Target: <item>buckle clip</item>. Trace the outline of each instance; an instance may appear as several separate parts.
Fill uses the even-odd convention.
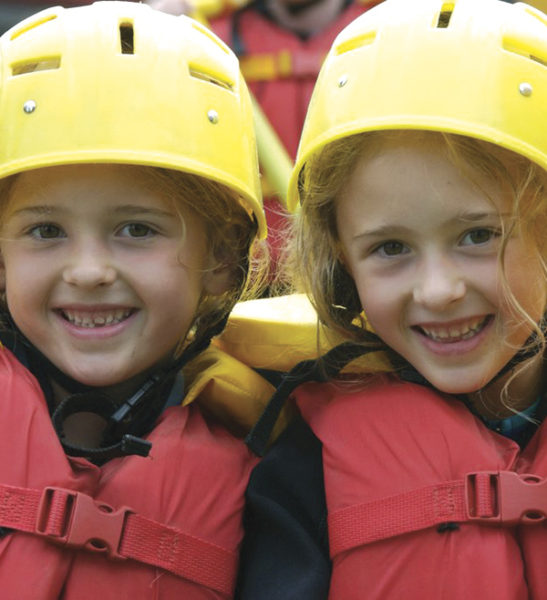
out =
[[[537,524],[547,518],[547,479],[531,474],[520,474],[513,471],[481,471],[467,474],[465,480],[465,495],[467,515],[469,520],[493,524],[514,525],[521,523],[528,524]]]
[[[63,545],[76,548],[84,548],[96,552],[105,552],[110,558],[125,559],[119,552],[119,548],[127,515],[132,512],[128,507],[122,507],[116,510],[107,504],[96,500],[86,494],[62,488],[52,487],[45,487],[40,500],[36,522],[36,532],[46,537],[53,542]]]

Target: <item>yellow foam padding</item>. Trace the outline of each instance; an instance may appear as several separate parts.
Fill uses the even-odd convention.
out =
[[[304,295],[290,295],[256,300],[239,303],[234,309],[224,331],[209,348],[194,359],[184,369],[187,393],[183,404],[195,402],[207,413],[219,420],[236,435],[244,436],[256,422],[274,392],[274,387],[254,369],[265,369],[286,372],[303,360],[316,358],[342,341],[341,337],[318,325],[315,310]],[[371,373],[392,370],[388,360],[382,353],[374,353],[353,361],[344,371],[352,373]],[[288,402],[283,410],[269,441],[274,441],[292,417],[294,409]]]
[[[235,358],[225,353],[217,347],[212,346],[199,355],[184,368],[185,382],[187,390],[183,405],[195,402],[208,414],[220,421],[235,435],[243,437],[257,421],[275,390],[273,386],[255,371]],[[273,432],[272,440],[284,429],[290,416],[287,408],[280,417]]]
[[[337,334],[318,324],[317,314],[306,296],[301,293],[238,303],[233,310],[227,325],[222,334],[215,340],[215,344],[225,352],[252,368],[288,371],[301,361],[316,358],[344,340]],[[346,370],[362,372],[390,371],[391,367],[386,357],[380,353],[374,353],[353,361]]]

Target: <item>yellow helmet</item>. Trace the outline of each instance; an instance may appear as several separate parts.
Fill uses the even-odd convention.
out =
[[[64,164],[101,162],[134,164],[169,168],[203,176],[222,183],[237,193],[248,210],[257,219],[261,236],[265,236],[266,227],[262,206],[250,96],[240,73],[237,59],[230,49],[204,26],[185,16],[171,16],[139,3],[106,1],[83,7],[65,9],[57,7],[41,11],[13,27],[0,38],[0,177],[40,167]]]
[[[298,178],[303,166],[316,152],[337,139],[364,131],[394,129],[415,129],[451,132],[490,141],[527,157],[547,170],[547,16],[524,3],[510,4],[496,0],[418,0],[387,0],[356,19],[338,35],[325,61],[314,90],[289,186],[288,207],[293,211],[299,202]]]

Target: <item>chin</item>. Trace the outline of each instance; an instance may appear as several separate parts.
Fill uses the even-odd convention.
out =
[[[432,386],[444,394],[457,395],[467,395],[478,391],[483,387],[482,383],[471,384],[468,382],[462,383],[462,380],[455,382],[437,381],[434,379],[430,379],[425,376],[426,378]]]
[[[65,374],[81,384],[97,388],[106,388],[115,386],[129,379],[133,376],[130,374],[121,377],[117,374],[105,374],[104,372],[99,375],[95,372],[85,372],[83,373],[79,371],[71,372],[64,371]]]

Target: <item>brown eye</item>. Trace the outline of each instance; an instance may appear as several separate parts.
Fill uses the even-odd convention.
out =
[[[390,241],[383,244],[379,249],[386,256],[396,256],[401,254],[405,252],[405,247],[402,243],[395,241]]]
[[[141,223],[131,223],[124,226],[121,231],[122,235],[126,235],[133,238],[141,238],[148,237],[154,234],[154,230],[149,226],[145,224]]]
[[[31,235],[36,238],[41,239],[54,239],[59,237],[63,237],[63,233],[59,227],[53,224],[45,223],[46,224],[41,224],[34,227],[30,230]]]
[[[490,242],[492,238],[496,237],[501,234],[491,229],[487,228],[479,228],[472,230],[465,234],[462,240],[462,245],[482,245]]]

